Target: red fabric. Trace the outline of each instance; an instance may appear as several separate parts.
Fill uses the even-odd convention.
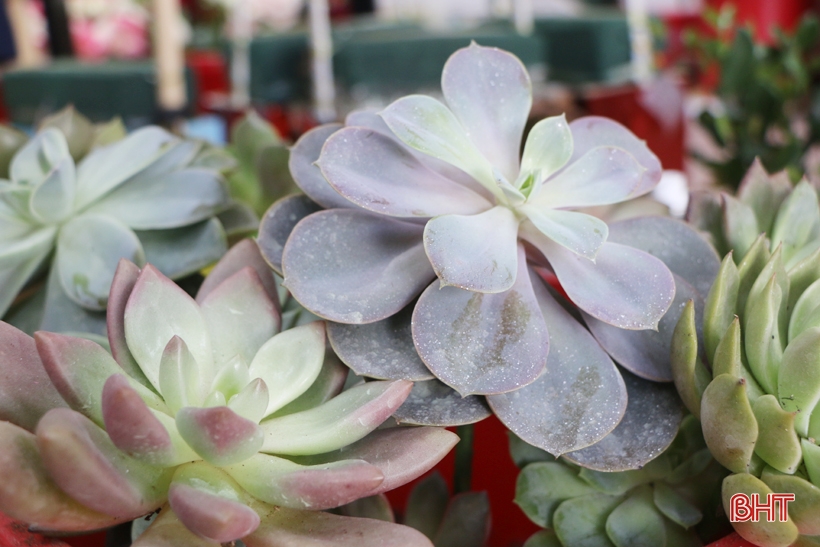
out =
[[[0,547],[7,547],[104,547],[104,534],[97,534],[93,536],[79,536],[71,538],[52,538],[29,532],[26,524],[12,519],[0,512]]]
[[[711,7],[719,8],[727,4],[734,4],[737,9],[737,20],[741,23],[750,23],[754,27],[757,39],[770,44],[774,39],[773,30],[779,28],[786,30],[792,30],[798,23],[803,14],[810,9],[813,0],[706,0]]]
[[[707,546],[708,547],[756,547],[755,545],[747,541],[741,537],[736,533],[730,535]]]

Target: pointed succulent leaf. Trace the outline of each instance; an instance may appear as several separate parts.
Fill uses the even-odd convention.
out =
[[[671,304],[674,297],[675,286],[672,274],[662,261],[644,252],[628,246],[606,242],[600,247],[594,263],[588,259],[577,255],[546,238],[533,238],[527,237],[549,260],[563,288],[574,304],[597,319],[621,328],[634,329],[654,329]]]
[[[444,287],[436,280],[420,297],[413,314],[413,337],[420,356],[437,378],[463,395],[503,393],[515,390],[536,380],[543,373],[549,346],[549,336],[528,275],[524,248],[518,245],[518,268],[520,272],[510,290],[495,294],[483,294],[452,287]]]
[[[810,481],[816,485],[820,485],[820,446],[812,442],[808,439],[801,439],[801,446],[803,453],[803,458]]]
[[[224,468],[226,472],[254,497],[267,503],[285,507],[316,510],[321,510],[340,506],[362,497],[376,494],[375,489],[385,480],[382,471],[367,462],[357,459],[350,459],[313,466],[303,466],[286,459],[264,454],[256,454],[241,462]]]
[[[759,277],[762,271],[771,258],[771,253],[769,249],[769,242],[765,234],[761,234],[752,246],[749,251],[738,264],[739,287],[736,308],[736,314],[740,316],[742,320],[745,318],[746,306],[746,302],[752,287]]]
[[[684,404],[696,417],[700,417],[701,402],[702,394],[710,380],[710,373],[700,359],[699,355],[696,317],[694,301],[690,300],[686,304],[673,333],[670,349],[670,361],[673,380]]]
[[[407,148],[388,136],[368,128],[350,127],[340,130],[329,137],[322,149],[318,164],[325,178],[335,190],[352,203],[364,208],[384,215],[402,217],[432,217],[444,214],[475,214],[492,207],[488,201],[471,190],[437,173],[425,165]]]
[[[794,189],[790,196],[786,198],[779,210],[771,232],[772,247],[776,247],[782,243],[783,247],[784,258],[787,264],[820,228],[820,207],[816,190],[804,179]]]
[[[688,529],[702,521],[703,515],[701,511],[663,482],[658,482],[653,485],[653,501],[658,510],[665,516],[683,528]]]
[[[273,417],[282,416],[299,412],[319,406],[337,395],[342,391],[349,374],[349,370],[336,356],[331,350],[326,350],[324,363],[320,372],[313,384],[301,395],[271,415]]]
[[[412,387],[412,383],[407,381],[384,382],[378,381],[359,385],[344,392],[333,399],[316,408],[293,414],[268,420],[262,423],[265,439],[261,451],[269,453],[293,455],[303,455],[321,453],[338,449],[362,438],[381,424],[404,402]]]
[[[227,240],[226,229],[218,218],[211,218],[204,221],[178,228],[155,230],[134,230],[144,249],[146,262],[150,263],[171,279],[178,279],[192,274],[218,261],[227,251]]]
[[[71,160],[69,149],[63,134],[57,128],[49,128],[39,133],[19,149],[11,161],[9,168],[10,179],[18,184],[34,187],[38,185],[48,176],[52,169],[66,159]]]
[[[800,533],[806,535],[820,535],[820,488],[797,476],[778,473],[763,472],[761,479],[765,484],[775,492],[795,494],[795,499],[789,503],[788,510],[789,517],[797,527]]]
[[[658,511],[653,502],[651,488],[644,487],[638,491],[632,494],[612,511],[606,521],[606,527],[607,535],[617,547],[653,547],[666,544],[666,534],[662,515]]]
[[[531,463],[547,461],[555,461],[556,458],[544,450],[531,445],[520,438],[512,432],[508,430],[507,434],[509,442],[509,448],[511,457],[517,467],[522,468]]]
[[[39,131],[52,127],[59,130],[65,136],[71,156],[75,161],[79,160],[88,152],[94,137],[94,127],[89,120],[75,109],[73,105],[69,105],[61,110],[43,119],[38,128]]]
[[[723,229],[728,244],[739,260],[744,258],[762,230],[759,228],[754,210],[748,205],[728,194],[721,194],[724,215],[723,222]]]
[[[220,547],[220,543],[205,539],[196,535],[184,525],[168,505],[162,507],[159,513],[152,521],[148,528],[132,543],[132,547],[175,547],[182,545],[189,547]]]
[[[7,421],[29,431],[33,431],[41,417],[52,408],[65,407],[66,403],[50,379],[38,354],[34,339],[7,323],[0,321],[0,340],[4,341],[0,347],[0,421]]]
[[[181,338],[175,335],[171,339],[166,346],[161,356],[158,375],[158,387],[166,403],[173,415],[185,406],[198,406],[202,404],[206,395],[207,387],[202,378],[202,374],[196,361]]]
[[[619,373],[612,361],[590,335],[547,291],[542,281],[531,273],[531,280],[537,302],[554,344],[547,369],[535,382],[510,394],[489,396],[488,402],[501,421],[517,435],[527,442],[557,455],[596,443],[614,428],[621,419],[626,407],[626,389]]]
[[[712,364],[712,376],[716,377],[722,374],[728,374],[742,378],[746,383],[747,395],[752,403],[760,396],[765,393],[746,366],[743,361],[743,350],[739,317],[735,317],[717,347]]]
[[[75,167],[73,161],[69,158],[65,158],[54,166],[41,183],[35,187],[31,193],[29,204],[29,209],[36,220],[47,224],[58,223],[65,220],[74,210],[76,183]]]
[[[171,477],[171,471],[145,464],[127,456],[115,447],[105,432],[79,413],[68,409],[54,409],[45,415],[38,425],[36,432],[38,446],[44,466],[57,485],[71,497],[89,508],[114,517],[126,517],[132,519],[152,511],[162,503]]]
[[[433,375],[420,358],[413,343],[411,321],[414,306],[412,303],[396,314],[380,321],[363,325],[349,325],[341,323],[328,322],[327,333],[330,342],[339,358],[357,374],[378,379],[404,379],[413,381],[432,380]]]
[[[614,495],[623,495],[637,486],[651,482],[653,478],[646,466],[641,469],[623,471],[614,473],[598,471],[587,468],[582,468],[578,474],[579,478],[599,492]],[[650,462],[650,466],[655,463],[663,461],[663,455]]]
[[[251,363],[249,371],[251,378],[262,378],[271,389],[270,397],[265,415],[268,415],[294,400],[308,389],[317,378],[322,368],[325,354],[325,330],[323,322],[316,322],[290,329],[270,338],[259,350]]]
[[[758,545],[762,544],[773,547],[787,547],[793,544],[799,533],[797,527],[792,520],[782,521],[777,519],[767,522],[762,520],[758,521],[737,522],[733,523],[733,527],[744,539]],[[731,496],[737,493],[741,493],[750,496],[755,494],[765,499],[772,491],[767,485],[755,476],[743,472],[736,474],[730,475],[724,479],[722,487],[722,497],[724,510],[728,511]]]
[[[60,272],[58,268],[52,267],[47,277],[44,302],[37,305],[42,306],[40,314],[32,329],[55,332],[84,332],[101,336],[105,335],[106,321],[105,312],[90,310],[80,305],[68,296],[62,285]]]
[[[394,523],[395,517],[389,499],[383,494],[358,499],[341,507],[340,508],[340,513],[345,516],[368,518]]]
[[[797,300],[793,307],[788,309],[793,310],[789,321],[788,334],[788,339],[790,343],[808,328],[820,327],[820,279],[810,285]]]
[[[747,303],[745,321],[745,350],[751,371],[761,386],[769,393],[776,392],[778,369],[782,360],[783,347],[778,326],[778,312],[784,296],[777,281],[777,276],[773,274],[768,278],[760,278],[766,283],[760,290],[749,295],[749,299]]]
[[[671,444],[677,434],[685,410],[673,386],[649,382],[624,371],[622,371],[628,397],[628,403],[623,418],[617,426],[599,442],[588,447],[566,454],[565,458],[574,463],[591,469],[610,472],[632,469],[639,469],[658,456]]]
[[[262,255],[266,261],[278,274],[282,275],[282,254],[287,240],[297,223],[307,216],[322,209],[308,197],[300,194],[284,197],[272,204],[263,216],[259,228],[257,241]]]
[[[752,407],[759,430],[758,439],[755,445],[755,453],[771,466],[784,473],[793,474],[802,460],[800,441],[794,429],[795,414],[782,409],[775,395],[768,394],[760,397],[755,401]]]
[[[820,400],[820,328],[811,328],[798,336],[789,344],[784,352],[777,379],[777,398],[784,411],[796,413],[794,417],[794,428],[799,435],[805,437],[809,436],[809,424],[812,414]]]
[[[554,530],[540,530],[528,538],[523,547],[563,547]]]
[[[323,145],[332,134],[341,129],[342,124],[326,124],[312,129],[303,134],[297,141],[291,150],[289,161],[289,169],[296,183],[309,198],[325,208],[349,208],[354,206],[344,198],[328,183],[315,163],[319,158]]]
[[[201,310],[209,333],[215,360],[217,364],[225,363],[235,355],[239,355],[247,362],[251,362],[259,349],[279,330],[281,318],[278,309],[268,295],[253,267],[247,266],[221,283],[201,301]]]
[[[216,216],[228,236],[243,236],[253,234],[258,230],[259,222],[259,218],[251,207],[241,202],[235,202],[220,211]]]
[[[264,506],[266,507],[254,507],[261,516],[261,523],[257,531],[242,540],[249,547],[321,547],[331,544],[337,547],[431,547],[432,543],[421,533],[408,527],[372,519],[364,519],[334,515],[326,512],[304,511],[282,507]]]
[[[416,381],[407,399],[396,411],[393,416],[400,424],[439,426],[453,426],[473,423],[483,420],[491,415],[491,411],[483,397],[479,396],[471,396],[463,397],[454,390],[436,379],[422,381]]]
[[[123,371],[104,348],[92,341],[69,336],[41,331],[35,334],[35,340],[40,357],[51,382],[71,408],[86,416],[99,426],[103,427],[102,404],[102,394],[105,383],[109,377]],[[130,382],[150,407],[159,410],[165,410],[165,404],[156,394],[135,381]]]
[[[421,481],[413,488],[408,497],[404,518],[404,524],[421,532],[429,538],[433,539],[440,526],[449,501],[449,493],[447,484],[441,474],[436,471]]]
[[[421,238],[424,227],[358,210],[329,210],[316,213],[302,220],[294,229],[286,245],[283,257],[284,283],[298,301],[313,313],[334,321],[357,324],[373,322],[390,316],[402,309],[435,277],[424,251]]]
[[[253,422],[258,422],[265,417],[268,406],[270,395],[267,385],[262,379],[257,378],[245,386],[240,392],[233,396],[228,401],[228,407],[239,415]]]
[[[606,223],[596,217],[583,213],[543,208],[539,210],[529,205],[524,205],[521,209],[527,216],[531,224],[527,223],[522,226],[522,235],[536,230],[556,243],[583,257],[594,261],[598,251],[607,238],[608,230]],[[533,239],[539,239],[540,235],[534,234]]]
[[[606,524],[608,516],[622,501],[622,497],[596,493],[567,500],[559,505],[553,516],[553,526],[562,545],[570,545],[582,547],[610,547],[612,544],[606,532]]]
[[[755,159],[740,184],[737,195],[740,200],[754,210],[760,232],[770,233],[778,210],[784,200],[792,191],[792,184],[786,179],[776,176],[770,176],[766,171],[759,158]]]
[[[631,195],[636,196],[645,194],[657,185],[661,177],[662,167],[658,158],[647,146],[645,142],[634,135],[628,128],[609,118],[594,116],[578,118],[569,124],[572,132],[574,147],[570,164],[577,161],[594,148],[603,146],[620,148],[630,153],[644,169],[640,183]]]
[[[408,146],[453,165],[469,174],[498,198],[504,199],[493,171],[493,166],[470,139],[465,129],[450,109],[440,102],[428,96],[410,95],[397,100],[379,113],[394,134]]]
[[[203,459],[218,467],[229,465],[245,460],[260,450],[264,439],[264,431],[255,423],[240,416],[226,406],[217,406],[209,408],[184,407],[176,413],[176,424],[181,436]]]
[[[745,473],[749,467],[758,437],[758,425],[746,394],[745,381],[741,378],[727,374],[716,376],[704,392],[701,408],[701,416],[704,438],[715,459],[725,467],[736,473]]]
[[[28,136],[24,133],[8,125],[2,124],[0,127],[0,178],[5,179],[10,179],[9,168],[11,162],[17,152],[28,140]]]
[[[196,301],[201,304],[207,296],[223,282],[241,270],[248,266],[253,268],[271,300],[278,306],[278,295],[277,282],[272,271],[263,258],[257,244],[251,239],[244,239],[231,247],[205,279],[196,296]]]
[[[155,388],[160,388],[159,381],[160,362],[165,346],[174,336],[179,336],[184,341],[200,368],[203,380],[207,383],[213,376],[213,363],[211,346],[205,321],[199,308],[191,297],[152,266],[148,265],[142,271],[129,298],[124,314],[124,324],[127,343],[140,367]]]
[[[535,184],[542,182],[565,166],[572,155],[573,149],[573,138],[565,115],[546,118],[536,123],[529,132],[524,148],[521,164],[521,173],[533,175]]]
[[[94,149],[98,147],[105,146],[112,144],[123,139],[127,136],[127,130],[121,118],[118,115],[107,122],[99,123],[94,126],[94,135],[93,135],[90,149]]]
[[[516,486],[515,502],[534,523],[545,528],[553,528],[553,513],[563,501],[591,494],[596,494],[596,490],[579,477],[576,471],[563,463],[555,462],[537,462],[526,466],[518,476]]]
[[[113,277],[120,259],[125,258],[139,265],[145,264],[145,256],[140,241],[129,228],[114,218],[97,214],[86,214],[72,219],[63,226],[58,237],[56,262],[55,266],[59,272],[62,286],[68,296],[83,307],[93,310],[103,310],[106,306]],[[91,240],[93,245],[89,247]]]
[[[483,547],[488,541],[490,530],[490,505],[487,492],[468,492],[455,495],[448,506],[439,530],[434,539],[435,547]]]
[[[115,272],[108,298],[106,319],[107,335],[112,355],[116,361],[128,375],[146,387],[153,389],[150,383],[128,348],[125,336],[124,319],[126,304],[140,274],[140,269],[133,263],[125,259],[120,259]]]
[[[526,68],[516,56],[496,48],[481,47],[473,42],[469,47],[460,49],[450,56],[443,69],[441,86],[446,102],[477,148],[510,181],[514,180],[519,171],[518,164],[521,139],[530,111],[532,100],[532,87]]]
[[[808,288],[811,285],[820,277],[820,249],[819,249],[787,270],[788,272],[790,287],[788,309],[794,310],[797,301]]]
[[[4,288],[0,293],[0,316],[3,316],[14,301],[21,290],[51,252],[57,230],[52,227],[46,227],[33,232],[15,245],[4,248],[0,244],[0,285]]]
[[[0,485],[0,511],[10,517],[24,521],[34,528],[70,532],[101,529],[114,525],[126,519],[119,519],[97,512],[82,505],[64,493],[49,476],[44,466],[33,434],[7,422],[0,421],[0,441],[4,448],[0,455],[0,472],[4,478]]]
[[[739,311],[737,304],[740,279],[737,266],[735,264],[733,255],[731,251],[723,260],[714,283],[706,299],[703,323],[703,331],[704,341],[707,358],[711,361],[719,342]]]
[[[447,214],[430,220],[424,228],[424,248],[442,287],[451,286],[482,293],[499,293],[509,290],[515,282],[518,269],[517,238],[519,220],[508,207],[497,206],[482,213],[467,216],[454,214]]]

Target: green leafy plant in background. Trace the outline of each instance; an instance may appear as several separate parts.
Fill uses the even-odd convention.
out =
[[[348,370],[334,359],[326,359],[325,324],[318,322],[279,332],[281,322],[274,277],[249,239],[233,248],[206,279],[195,300],[149,264],[142,269],[123,259],[114,277],[108,304],[108,339],[112,354],[91,340],[38,331],[33,338],[0,321],[0,439],[4,448],[0,455],[0,510],[40,531],[75,532],[104,528],[160,511],[133,547],[165,546],[214,547],[240,539],[249,547],[296,545],[431,547],[428,538],[412,529],[369,519],[353,519],[321,512],[365,496],[373,496],[410,481],[437,463],[457,443],[457,436],[441,428],[389,428],[376,430],[407,397],[412,383],[404,381],[362,383],[342,392]]]
[[[820,399],[820,212],[817,190],[805,180],[793,187],[784,175],[771,176],[756,162],[739,188],[738,199],[724,194],[720,208],[716,199],[702,196],[694,202],[690,214],[697,223],[712,230],[713,238],[733,249],[726,255],[706,302],[702,321],[689,304],[676,327],[673,340],[673,379],[687,407],[701,420],[706,443],[717,461],[733,472],[723,481],[722,497],[727,512],[732,494],[796,493],[796,500],[789,505],[789,521],[734,523],[737,532],[760,547],[816,545],[820,538],[820,413],[817,404]]]
[[[720,503],[720,484],[726,472],[712,457],[705,445],[698,421],[690,415],[685,419],[675,440],[661,455],[637,470],[609,473],[579,467],[562,459],[557,459],[511,435],[510,446],[514,460],[522,469],[517,480],[515,501],[532,521],[545,529],[530,538],[524,547],[552,547],[586,545],[625,547],[686,547],[703,545],[701,536],[711,537],[725,529],[725,522],[715,518],[715,505]]]
[[[127,135],[119,120],[96,126],[70,108],[44,120],[37,134],[30,140],[9,127],[0,129],[0,142],[3,146],[0,187],[0,316],[29,332],[42,328],[59,332],[72,331],[104,334],[106,305],[110,285],[119,259],[126,258],[141,266],[149,261],[170,278],[181,278],[217,261],[227,249],[226,235],[235,231],[238,205],[230,200],[221,171],[225,165],[212,150],[197,142],[181,139],[157,127],[146,127]],[[31,288],[14,309],[8,312],[20,292],[25,286]],[[36,283],[48,272],[42,286]]]
[[[804,170],[803,160],[809,147],[820,142],[820,92],[815,83],[820,72],[820,25],[814,16],[804,17],[792,34],[776,32],[773,44],[755,43],[750,28],[737,28],[734,19],[734,7],[728,6],[719,13],[707,11],[707,19],[713,25],[713,32],[708,34],[691,32],[686,36],[686,42],[706,70],[718,68],[720,77],[716,93],[721,102],[720,108],[704,111],[698,120],[725,153],[726,159],[715,161],[695,156],[713,171],[719,183],[736,188],[756,157],[770,172],[787,169],[795,180]],[[795,125],[804,121],[807,126],[800,128]]]

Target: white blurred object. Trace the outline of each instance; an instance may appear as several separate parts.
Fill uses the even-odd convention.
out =
[[[659,122],[663,129],[670,131],[676,129],[680,124],[682,120],[684,104],[684,96],[681,87],[673,76],[665,73],[656,78],[642,85],[638,97],[639,103]]]
[[[514,0],[514,16],[513,18],[515,27],[518,33],[524,35],[531,35],[534,29],[534,11],[533,0]]]
[[[279,31],[290,29],[298,23],[300,14],[305,2],[304,0],[247,0],[253,15],[252,19],[254,27],[268,28]],[[220,6],[230,13],[234,11],[236,5],[246,0],[206,0],[213,5]]]
[[[664,170],[660,182],[654,189],[651,194],[654,199],[668,207],[671,215],[677,218],[682,218],[685,214],[687,209],[689,198],[689,190],[686,176],[683,172],[676,170]]]
[[[648,5],[652,0],[625,0],[625,6],[630,35],[631,47],[631,62],[634,81],[642,84],[652,81],[654,68],[652,36],[649,26],[649,17]]]
[[[646,8],[649,13],[655,15],[686,15],[699,14],[704,8],[704,0],[646,0]],[[621,6],[625,8],[630,0],[621,0]]]
[[[247,109],[250,104],[250,43],[253,37],[255,9],[255,3],[251,0],[235,0],[229,15],[229,24],[232,47],[230,71],[231,83],[231,107],[238,109]]]
[[[336,120],[335,98],[336,97],[332,62],[333,49],[329,7],[328,0],[310,0],[309,7],[310,39],[311,37],[313,92],[316,119],[321,123],[328,123]]]
[[[376,13],[382,18],[388,20],[415,20],[436,28],[456,27],[474,24],[493,17],[514,20],[520,32],[529,25],[528,21],[531,17],[548,16],[567,16],[576,15],[583,10],[583,0],[375,0]]]

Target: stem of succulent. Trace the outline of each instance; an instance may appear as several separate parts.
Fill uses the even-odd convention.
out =
[[[474,424],[465,424],[457,427],[456,432],[460,439],[455,449],[454,491],[455,495],[463,492],[467,492],[471,490],[473,452]]]

